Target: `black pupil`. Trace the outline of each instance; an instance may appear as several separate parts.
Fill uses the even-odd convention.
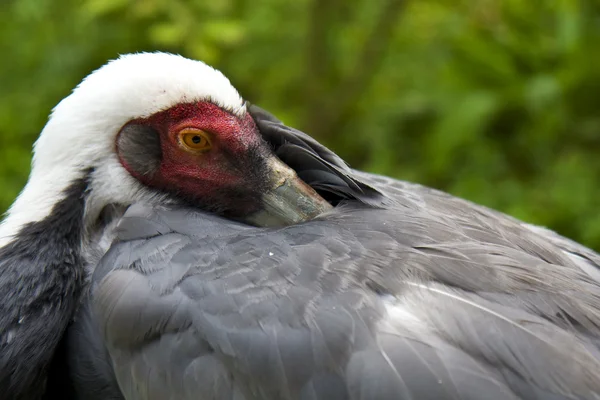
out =
[[[197,135],[196,135],[192,137],[192,142],[196,144],[200,143],[201,141],[201,137]]]

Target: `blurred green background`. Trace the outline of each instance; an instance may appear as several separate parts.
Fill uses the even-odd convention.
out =
[[[23,186],[29,171],[31,145],[46,121],[51,108],[87,74],[121,53],[163,50],[203,60],[224,72],[246,99],[265,107],[290,125],[305,130],[338,152],[355,167],[434,186],[534,223],[544,225],[600,250],[600,2],[591,0],[320,0],[137,0],[4,0],[0,6],[0,212],[6,209]]]

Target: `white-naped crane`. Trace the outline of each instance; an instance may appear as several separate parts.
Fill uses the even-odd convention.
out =
[[[0,226],[0,399],[76,398],[93,399],[366,399],[600,399],[600,255],[555,233],[429,188],[350,169],[339,157],[304,133],[288,127],[258,108],[247,104],[222,74],[200,62],[163,53],[125,55],[91,74],[57,106],[37,142],[29,181]]]

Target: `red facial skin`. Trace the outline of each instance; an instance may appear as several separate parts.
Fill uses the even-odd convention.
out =
[[[147,186],[178,193],[189,199],[200,200],[212,208],[233,209],[239,213],[252,211],[257,205],[247,201],[247,208],[239,200],[236,205],[230,204],[234,200],[227,197],[239,197],[243,194],[253,192],[257,194],[264,181],[264,172],[255,157],[251,160],[250,153],[256,154],[256,149],[267,149],[250,114],[241,119],[208,101],[201,102],[181,104],[155,114],[148,118],[132,121],[133,123],[151,126],[159,133],[162,151],[162,159],[158,171],[152,176],[141,176],[131,169],[121,157],[121,162],[127,171]],[[186,128],[200,129],[209,135],[212,146],[209,151],[201,152],[191,151],[182,146],[179,140],[179,132]]]

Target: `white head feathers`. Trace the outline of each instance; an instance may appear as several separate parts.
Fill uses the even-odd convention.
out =
[[[150,197],[154,195],[128,174],[120,164],[115,151],[115,138],[122,126],[132,119],[146,117],[180,103],[209,100],[243,118],[246,112],[245,104],[237,91],[222,73],[201,62],[166,53],[141,53],[122,56],[97,70],[84,79],[71,95],[62,100],[55,108],[35,145],[31,173],[27,185],[10,209],[6,218],[0,225],[0,246],[4,245],[24,224],[41,220],[49,214],[54,204],[62,199],[62,191],[88,168],[93,167],[92,184],[93,191],[88,200],[86,215],[93,217],[109,202],[153,201]]]

